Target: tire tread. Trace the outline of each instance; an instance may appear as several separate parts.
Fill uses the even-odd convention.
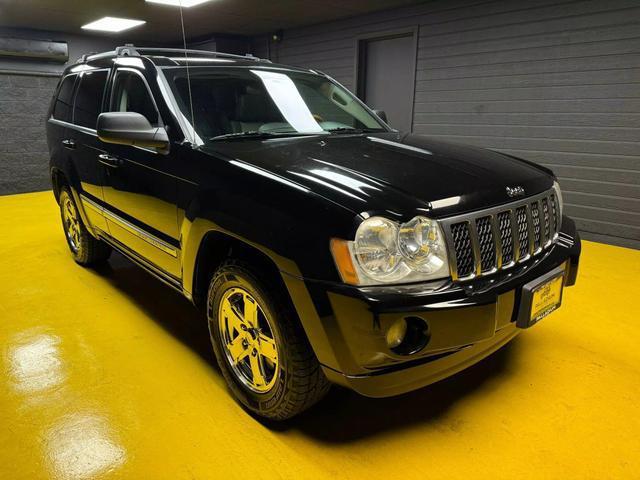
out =
[[[64,186],[61,190],[60,204],[62,209],[63,200],[61,196],[67,195],[71,200],[76,210],[80,224],[80,238],[81,246],[77,253],[72,252],[75,262],[83,266],[89,266],[105,262],[111,255],[112,249],[108,244],[92,236],[88,230],[81,217],[77,206],[75,200],[68,187]]]
[[[269,286],[258,280],[253,268],[247,262],[236,259],[228,259],[221,264],[214,274],[211,281],[208,294],[209,303],[213,297],[215,287],[220,276],[235,272],[251,280],[251,283],[258,286],[274,304],[274,311],[279,312],[277,320],[279,327],[283,334],[287,349],[286,355],[289,363],[287,379],[286,391],[278,405],[269,411],[257,411],[244,403],[244,405],[257,414],[275,420],[284,420],[295,416],[308,409],[322,399],[330,389],[331,385],[325,376],[319,363],[313,351],[295,311],[283,292],[277,288]],[[226,366],[220,365],[228,382],[234,381],[233,377],[227,372]],[[222,359],[217,359],[220,364]]]

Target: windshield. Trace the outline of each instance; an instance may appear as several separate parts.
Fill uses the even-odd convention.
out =
[[[309,73],[254,69],[234,69],[191,67],[189,72],[193,109],[193,120],[199,140],[205,142],[237,137],[286,135],[382,131],[388,130],[355,99],[351,93],[323,76]],[[191,129],[192,118],[189,97],[189,89],[186,68],[169,68],[164,71],[175,96],[184,119]]]

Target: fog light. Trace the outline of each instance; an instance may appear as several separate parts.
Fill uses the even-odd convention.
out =
[[[403,341],[405,337],[407,330],[407,324],[406,319],[402,318],[395,321],[388,330],[386,336],[386,341],[389,348],[393,349],[399,346]]]
[[[425,319],[415,316],[409,316],[395,321],[388,330],[386,336],[386,341],[389,348],[393,353],[404,356],[415,354],[424,348],[429,342],[431,338],[431,334],[428,323]]]

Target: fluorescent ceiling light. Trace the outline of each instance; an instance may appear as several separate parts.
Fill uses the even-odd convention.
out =
[[[82,26],[82,29],[112,32],[120,32],[146,23],[145,21],[112,17],[103,17],[103,18]]]
[[[154,3],[175,6],[180,6],[188,8],[210,1],[211,0],[144,0],[149,3]]]

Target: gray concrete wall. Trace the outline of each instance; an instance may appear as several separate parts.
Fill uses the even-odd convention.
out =
[[[325,71],[355,91],[356,43],[358,38],[411,27],[418,27],[417,65],[413,125],[413,132],[496,149],[532,160],[554,169],[565,192],[566,212],[575,218],[585,237],[640,248],[640,3],[636,0],[587,0],[569,1],[547,0],[435,0],[419,5],[286,31],[282,43],[270,46],[273,60]],[[254,54],[267,57],[267,38],[254,38]]]
[[[45,133],[45,118],[51,97],[65,64],[5,57],[0,57],[0,195],[41,190],[50,188],[48,173],[48,152]],[[107,39],[96,37],[27,30],[0,28],[0,36],[68,41],[69,61],[73,62],[84,53],[109,50],[120,44],[123,40]]]
[[[48,152],[45,133],[45,115],[54,89],[58,81],[58,76],[11,75],[0,74],[0,194],[6,194],[42,190],[50,188],[48,172]]]

